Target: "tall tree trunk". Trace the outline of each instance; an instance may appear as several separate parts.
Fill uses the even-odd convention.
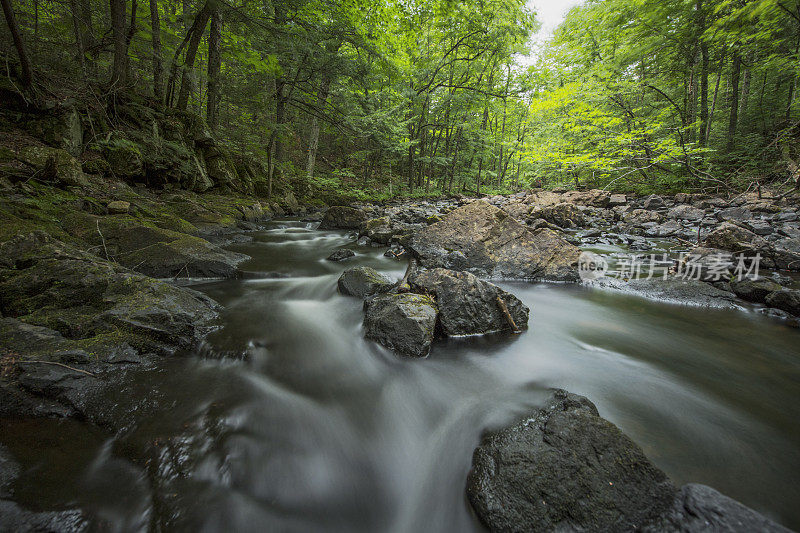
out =
[[[182,73],[181,85],[176,106],[180,110],[186,110],[188,102],[193,86],[193,67],[199,45],[212,11],[210,2],[206,2],[202,9],[199,11],[190,30],[191,36],[188,43]]]
[[[70,0],[70,7],[74,36],[76,44],[76,59],[81,69],[82,73],[85,79],[87,75],[85,60],[85,51],[83,39],[83,32],[81,28],[81,10],[77,0]]]
[[[79,4],[81,36],[81,40],[85,51],[90,50],[95,48],[97,44],[94,37],[93,30],[91,0],[80,0]],[[95,50],[92,56],[96,58],[97,53]]]
[[[726,50],[723,50],[720,60],[716,82],[710,110],[706,132],[706,141],[710,143],[712,125],[718,99],[720,84],[723,72],[724,62],[727,52]],[[650,159],[648,156],[648,164],[650,163]]]
[[[126,16],[126,0],[110,0],[110,8],[114,47],[114,53],[110,85],[112,89],[117,90],[126,84],[127,57],[126,34],[125,28]]]
[[[731,78],[730,105],[729,104],[730,112],[728,126],[726,146],[726,152],[730,153],[733,149],[735,136],[738,122],[739,104],[739,88],[741,65],[741,57],[738,50],[734,51]]]
[[[163,96],[162,84],[163,73],[162,52],[160,36],[160,20],[157,0],[150,0],[150,7],[152,34],[153,62],[153,94],[156,99],[161,100]]]
[[[708,104],[708,84],[709,56],[708,45],[702,35],[706,28],[706,18],[702,0],[697,0],[696,3],[701,60],[700,87],[700,129],[699,144],[703,147],[707,145],[707,136],[709,111]]]
[[[25,90],[29,89],[32,84],[32,70],[26,46],[21,36],[19,27],[16,21],[14,13],[10,4],[10,0],[0,0],[4,13],[7,24],[11,33],[12,37],[20,62],[20,80]]]
[[[125,59],[126,79],[130,79],[130,57],[127,52],[130,48],[130,43],[138,30],[136,25],[138,4],[137,0],[131,0],[131,14],[129,28],[126,35],[125,48],[126,50]]]
[[[689,125],[687,135],[689,143],[694,143],[697,137],[696,135],[697,103],[698,83],[695,71],[697,63],[697,53],[695,52],[694,60],[689,73],[689,81],[687,85],[687,103],[686,108],[687,124]]]
[[[308,178],[313,177],[314,170],[319,141],[320,125],[319,119],[315,114],[312,119],[309,138],[307,166],[306,171]],[[318,107],[320,111],[324,109],[326,105],[329,92],[332,81],[328,75],[323,75],[322,85],[317,96],[318,102]]]
[[[222,18],[220,8],[216,5],[211,18],[209,42],[208,75],[207,114],[207,121],[212,131],[216,129],[219,98],[219,76],[221,65]]]

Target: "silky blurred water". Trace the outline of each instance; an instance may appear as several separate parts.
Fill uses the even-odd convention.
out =
[[[23,474],[13,487],[15,498],[32,508],[51,509],[80,506],[110,530],[283,531],[480,531],[463,492],[472,452],[484,431],[509,423],[540,403],[550,386],[589,396],[604,416],[622,428],[677,482],[706,483],[791,527],[800,528],[800,428],[800,332],[753,312],[668,305],[633,296],[570,285],[501,283],[531,307],[530,328],[520,336],[500,335],[437,342],[426,360],[403,359],[362,338],[362,302],[336,293],[336,279],[343,269],[359,265],[371,266],[397,279],[407,264],[383,257],[384,249],[356,245],[353,234],[317,231],[312,223],[281,221],[254,235],[255,241],[231,247],[253,257],[243,269],[283,277],[203,283],[193,286],[225,305],[222,324],[197,354],[162,360],[156,368],[131,373],[126,384],[107,399],[128,423],[114,436],[75,422],[8,422],[0,439],[23,465]],[[345,246],[358,255],[340,264],[324,261],[331,252]]]

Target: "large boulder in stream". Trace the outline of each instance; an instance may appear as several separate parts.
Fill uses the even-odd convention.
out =
[[[553,231],[545,228],[532,231],[500,209],[482,201],[475,201],[451,212],[441,221],[427,227],[414,234],[407,246],[425,267],[468,271],[480,276],[516,279],[537,279],[574,281],[578,280],[577,263],[580,251]]]
[[[394,285],[392,281],[372,268],[368,267],[356,267],[344,271],[338,280],[338,288],[341,294],[361,298],[365,298],[372,295],[389,291]]]
[[[365,309],[364,325],[366,338],[373,340],[402,355],[414,357],[423,357],[428,354],[434,336],[437,314],[435,304],[430,296],[410,293],[386,294],[377,296],[366,302]]]
[[[319,229],[359,229],[362,223],[366,221],[367,217],[364,211],[358,209],[345,206],[332,206],[326,212],[319,226]]]
[[[510,317],[517,329],[527,327],[529,309],[519,299],[493,284],[481,280],[471,273],[454,271],[445,269],[434,269],[416,273],[409,281],[412,291],[434,295],[439,312],[439,326],[442,333],[449,336],[468,335],[479,335],[498,331],[514,329],[509,321]]]
[[[711,531],[744,532],[759,531],[782,532],[786,530],[750,509],[703,485],[688,485],[679,490],[662,471],[650,462],[639,447],[613,424],[600,417],[596,407],[587,398],[556,389],[539,410],[517,424],[487,436],[475,451],[467,483],[468,497],[480,520],[492,531],[566,531],[603,532],[644,531],[692,532]]]

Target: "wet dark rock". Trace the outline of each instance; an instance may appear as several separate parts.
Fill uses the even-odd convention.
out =
[[[342,294],[361,298],[380,293],[389,291],[394,285],[392,281],[375,270],[369,267],[356,267],[344,271],[338,280],[338,289]]]
[[[362,223],[366,221],[367,216],[363,210],[353,208],[344,206],[331,206],[325,214],[320,224],[319,229],[359,229]]]
[[[353,250],[345,249],[341,249],[335,251],[328,256],[325,260],[336,262],[342,261],[355,256],[356,255]]]
[[[442,221],[427,227],[414,234],[407,246],[425,267],[469,271],[481,276],[520,279],[577,280],[577,261],[580,251],[551,230],[543,229],[532,231],[503,211],[483,201],[475,201],[448,214]]]
[[[512,329],[497,298],[505,304],[517,328],[527,328],[529,309],[516,297],[493,284],[480,280],[473,274],[438,268],[433,270],[421,271],[412,276],[409,282],[413,291],[433,295],[439,310],[439,324],[442,333],[449,336],[462,335],[478,335]]]
[[[670,510],[677,490],[664,473],[650,463],[640,448],[614,425],[600,417],[595,406],[586,398],[557,389],[538,412],[518,424],[488,436],[475,451],[467,483],[467,495],[479,518],[492,531],[632,531]]]
[[[695,533],[712,532],[748,533],[752,532],[775,533],[790,533],[790,530],[779,525],[753,510],[707,486],[699,484],[687,484],[682,487],[674,500],[673,507],[660,517],[644,527],[640,530],[647,533],[668,532]]]
[[[766,304],[772,307],[780,309],[796,316],[800,316],[800,290],[790,289],[783,289],[770,293],[765,299]]]
[[[731,289],[738,297],[751,302],[764,302],[767,296],[771,293],[777,291],[782,290],[782,286],[774,281],[769,279],[762,278],[755,280],[750,279],[736,280],[731,280],[730,285]]]
[[[800,318],[792,315],[780,309],[772,308],[761,308],[757,311],[766,316],[774,319],[781,320],[787,325],[791,327],[800,328]]]
[[[702,281],[683,279],[677,277],[632,279],[628,281],[607,277],[593,281],[590,285],[605,289],[611,289],[657,301],[668,303],[706,307],[725,308],[740,308],[741,306],[737,304],[735,294],[722,290]]]
[[[437,311],[432,297],[411,293],[378,295],[365,303],[364,325],[366,338],[373,340],[402,355],[414,357],[423,357],[427,355],[433,340],[437,316]]]
[[[782,533],[789,531],[760,514],[706,486],[693,484],[677,489],[664,473],[649,461],[640,448],[614,425],[600,416],[595,406],[587,398],[556,389],[542,407],[525,420],[485,437],[473,455],[472,468],[467,479],[467,495],[480,520],[492,531],[584,531],[589,532],[626,531],[699,533],[709,531],[744,533],[759,531]]]

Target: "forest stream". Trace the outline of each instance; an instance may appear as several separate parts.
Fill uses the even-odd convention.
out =
[[[250,234],[255,239],[228,247],[251,257],[241,270],[265,273],[264,279],[186,282],[223,305],[221,325],[194,354],[160,360],[153,366],[133,371],[108,402],[109,415],[130,420],[113,436],[75,420],[35,419],[4,420],[0,440],[21,464],[13,489],[17,503],[33,510],[84,508],[114,531],[148,529],[156,523],[174,530],[216,531],[481,531],[463,490],[473,451],[485,430],[504,426],[540,404],[549,387],[561,387],[593,399],[601,415],[620,427],[677,483],[706,483],[790,528],[800,528],[800,430],[796,421],[800,418],[800,332],[750,310],[704,308],[662,303],[618,292],[554,283],[499,283],[531,308],[530,328],[521,334],[437,340],[427,359],[402,358],[362,337],[362,300],[339,295],[336,280],[345,267],[368,266],[398,280],[407,264],[384,256],[385,248],[362,246],[346,231],[319,231],[315,222],[277,220]],[[342,264],[324,260],[340,248],[352,249],[357,255]]]

